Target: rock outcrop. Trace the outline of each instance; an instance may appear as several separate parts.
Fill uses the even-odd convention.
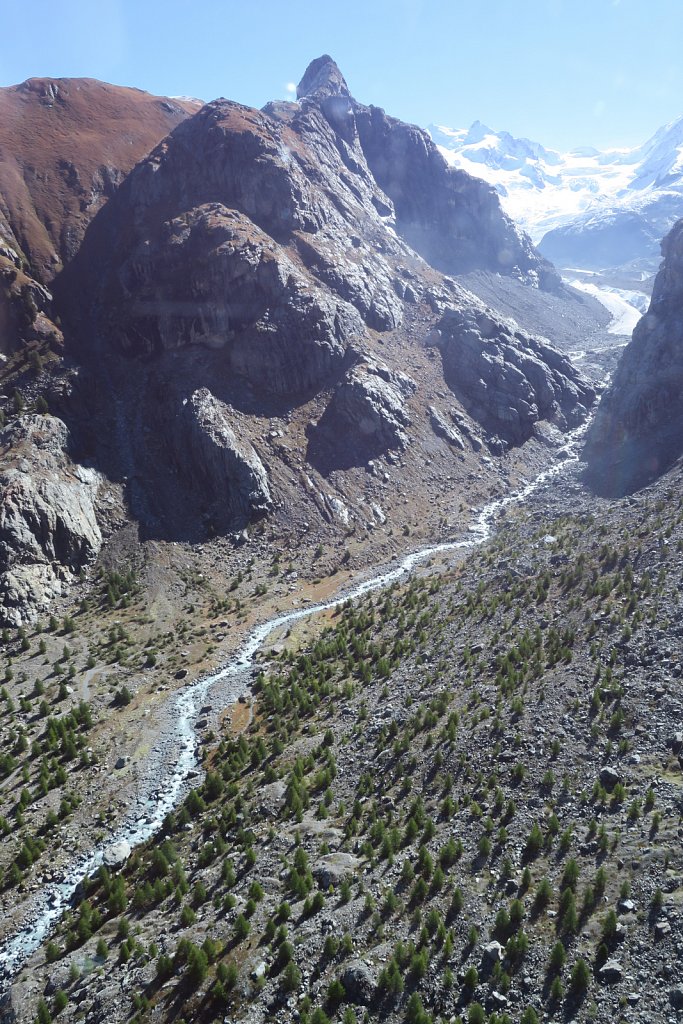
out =
[[[441,351],[446,382],[468,411],[485,429],[510,444],[521,444],[532,435],[534,424],[546,419],[564,429],[579,425],[595,400],[595,391],[574,368],[570,361],[543,339],[526,336],[519,331],[514,323],[499,321],[488,310],[447,308],[430,339]]]
[[[240,529],[252,520],[267,513],[272,505],[267,473],[252,445],[247,440],[238,440],[230,421],[230,410],[206,389],[200,389],[185,400],[176,422],[175,443],[181,467],[189,466],[196,482],[212,505],[213,521],[227,528]]]
[[[390,368],[380,360],[366,357],[353,366],[337,388],[320,421],[312,432],[314,439],[312,453],[322,450],[322,464],[339,468],[360,464],[387,450],[404,448],[409,441],[405,432],[411,421],[406,406],[407,399],[418,389],[415,381],[406,374]]]
[[[5,623],[19,624],[47,607],[55,595],[61,592],[63,584],[97,554],[102,540],[95,509],[99,480],[95,471],[73,463],[68,456],[69,436],[65,424],[56,417],[35,415],[27,417],[0,432],[0,448],[3,453],[3,467],[0,476],[0,616]]]
[[[604,395],[588,434],[584,454],[588,464],[588,479],[598,492],[612,496],[623,495],[648,484],[672,465],[683,453],[683,221],[678,221],[662,243],[663,264],[656,278],[649,310],[636,326],[630,343],[624,351],[609,389]]]

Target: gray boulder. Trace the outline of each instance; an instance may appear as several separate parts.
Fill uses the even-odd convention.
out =
[[[675,1010],[683,1010],[683,984],[679,984],[669,989],[669,1001]]]
[[[610,792],[617,784],[621,782],[621,774],[617,769],[611,766],[606,766],[601,769],[599,778],[602,786]]]
[[[363,961],[358,960],[349,963],[342,974],[341,979],[348,1001],[356,1005],[370,1005],[376,992],[377,984],[377,977],[373,970]]]
[[[0,994],[0,1024],[16,1024],[17,1018],[17,1014],[15,1002],[13,998],[11,986],[4,993]]]
[[[504,948],[499,942],[494,940],[486,944],[482,948],[482,965],[489,970],[497,963],[501,962],[504,956]]]
[[[129,843],[125,839],[112,844],[104,850],[103,857],[103,862],[106,867],[110,869],[117,869],[123,866],[130,856],[132,851]]]
[[[331,886],[335,888],[343,881],[352,878],[358,870],[361,862],[358,858],[350,854],[339,852],[325,856],[315,863],[312,869],[313,874],[322,889],[327,889]]]
[[[622,980],[624,973],[622,965],[617,961],[613,959],[608,959],[602,967],[598,970],[598,975],[601,980],[611,984],[616,983]]]

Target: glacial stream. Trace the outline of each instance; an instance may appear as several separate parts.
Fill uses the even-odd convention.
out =
[[[387,586],[411,573],[418,564],[443,553],[474,548],[488,540],[502,511],[511,505],[522,503],[543,484],[576,462],[587,423],[567,435],[565,446],[558,451],[556,463],[523,487],[487,504],[475,515],[464,539],[435,544],[410,553],[394,565],[352,586],[328,601],[281,614],[254,628],[228,663],[216,673],[193,683],[169,699],[169,713],[164,717],[170,725],[170,731],[156,746],[150,758],[137,802],[114,834],[85,854],[75,859],[63,872],[61,881],[46,885],[34,897],[27,910],[27,922],[0,947],[0,990],[6,990],[11,980],[50,933],[53,927],[71,904],[80,883],[104,863],[106,853],[118,844],[127,844],[132,849],[145,842],[161,828],[165,818],[181,801],[200,772],[199,742],[194,727],[214,687],[219,683],[224,704],[233,703],[248,690],[249,674],[256,653],[271,634],[289,624],[333,608]]]

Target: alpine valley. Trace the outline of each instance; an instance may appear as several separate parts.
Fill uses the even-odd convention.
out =
[[[35,79],[0,91],[0,861],[0,1022],[396,1022],[670,1021],[683,1011],[681,598],[683,406],[683,231],[678,218],[678,123],[634,153],[558,155],[475,124],[469,132],[424,131],[357,101],[327,54],[308,65],[292,102],[274,101],[259,110],[223,99],[204,104],[81,79]],[[623,305],[645,312],[629,342]]]
[[[646,308],[660,260],[660,242],[683,213],[683,118],[678,118],[657,130],[644,144],[633,149],[599,151],[589,147],[562,153],[544,148],[541,144],[492,130],[476,121],[468,131],[432,126],[429,132],[449,163],[489,182],[499,193],[504,210],[529,232],[540,251],[560,269],[565,279],[601,298],[612,310],[616,319],[629,334]]]

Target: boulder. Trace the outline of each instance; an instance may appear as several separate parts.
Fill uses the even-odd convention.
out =
[[[429,410],[431,426],[437,436],[442,437],[447,443],[463,451],[465,447],[462,436],[458,431],[435,406],[430,406]]]
[[[0,1024],[16,1024],[17,1018],[17,1007],[12,992],[12,988],[8,987],[6,991],[0,994]]]
[[[620,772],[615,768],[611,766],[606,766],[601,769],[599,777],[602,786],[610,792],[622,779]]]
[[[610,984],[616,983],[622,980],[624,973],[622,965],[617,961],[613,959],[608,959],[598,971],[599,979]]]
[[[683,1010],[683,984],[678,984],[670,988],[668,995],[670,1004],[677,1010]]]
[[[105,849],[103,853],[103,862],[106,867],[110,869],[115,870],[123,866],[130,856],[132,851],[130,844],[125,839],[112,844]]]
[[[364,961],[358,960],[348,964],[342,973],[341,980],[348,1001],[356,1005],[370,1005],[376,992],[377,984],[377,975]]]
[[[313,865],[312,873],[322,889],[326,890],[331,886],[335,888],[345,880],[351,879],[357,872],[361,863],[358,858],[350,854],[339,852],[324,856]]]
[[[482,946],[482,965],[490,969],[497,963],[501,962],[504,956],[504,948],[500,942],[494,940]]]

